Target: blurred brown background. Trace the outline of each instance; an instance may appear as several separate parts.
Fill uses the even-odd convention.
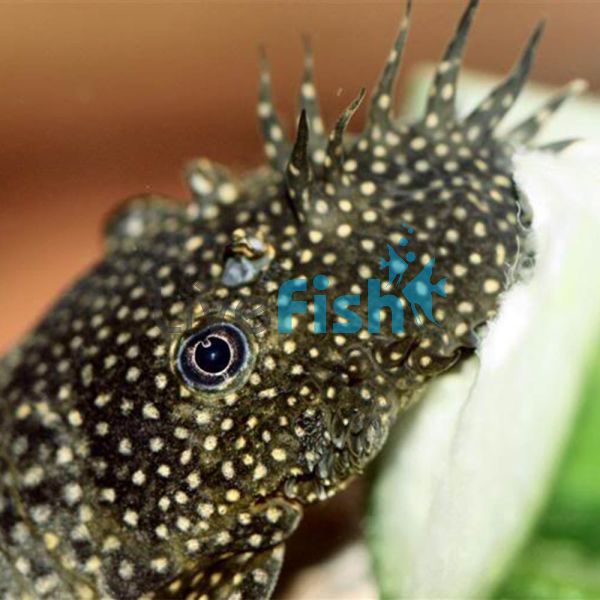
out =
[[[240,169],[258,164],[262,156],[255,121],[258,44],[265,43],[273,66],[276,97],[287,123],[291,124],[301,66],[301,33],[311,34],[317,62],[317,78],[325,115],[329,123],[362,85],[372,85],[392,43],[403,8],[403,1],[290,1],[198,2],[68,2],[4,3],[0,5],[0,250],[0,353],[17,340],[65,285],[101,254],[101,220],[119,199],[150,190],[184,196],[180,175],[182,165],[190,158],[202,154]],[[545,15],[549,26],[533,75],[536,80],[558,84],[578,75],[589,79],[593,89],[600,87],[600,2],[581,0],[484,0],[470,41],[467,59],[468,66],[499,72],[509,68],[536,21]],[[417,0],[403,74],[416,62],[438,59],[465,3],[461,0]]]

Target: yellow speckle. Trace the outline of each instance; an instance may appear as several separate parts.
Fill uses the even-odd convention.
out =
[[[285,460],[287,456],[287,455],[284,449],[280,448],[276,448],[272,450],[271,455],[273,459],[280,462]]]
[[[46,548],[50,551],[52,551],[58,547],[60,541],[57,535],[50,533],[45,533],[43,537]]]

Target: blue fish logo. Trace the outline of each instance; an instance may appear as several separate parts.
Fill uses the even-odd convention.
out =
[[[424,325],[426,320],[440,327],[433,314],[433,295],[446,297],[446,278],[441,278],[436,283],[432,281],[435,258],[430,258],[424,266],[406,284],[402,285],[405,274],[417,257],[414,251],[407,252],[403,258],[390,243],[386,243],[388,258],[379,257],[380,270],[387,271],[387,286],[401,289],[402,298],[399,293],[382,293],[382,280],[377,278],[368,277],[367,299],[368,333],[380,333],[380,316],[383,309],[389,309],[391,313],[391,329],[394,334],[404,332],[404,309],[409,303],[415,323],[420,327]],[[287,280],[280,286],[278,296],[278,332],[288,334],[292,332],[292,314],[306,314],[308,305],[306,300],[293,300],[294,293],[307,293],[308,285],[306,278]],[[343,318],[343,322],[334,322],[332,328],[333,333],[342,334],[353,334],[359,332],[363,324],[362,317],[351,308],[361,305],[361,293],[354,293],[335,297],[333,304],[333,310],[336,315]],[[328,329],[327,310],[327,295],[319,294],[314,297],[314,310],[313,331],[317,334],[326,334]],[[328,277],[320,274],[313,277],[313,288],[320,292],[325,292],[329,284]],[[402,236],[398,243],[400,247],[407,247],[408,237]],[[415,231],[411,228],[403,225],[410,235]]]
[[[433,294],[443,297],[447,296],[445,289],[447,280],[444,277],[434,284],[431,279],[435,262],[435,258],[431,258],[418,274],[403,288],[402,292],[404,296],[410,304],[415,321],[418,325],[422,325],[422,318],[418,311],[418,307],[430,322],[439,325],[433,314]]]
[[[398,255],[394,248],[388,243],[387,245],[388,255],[388,259],[380,258],[380,270],[388,270],[388,286],[399,285],[404,275],[410,264],[415,260],[415,256],[413,252],[408,252],[405,259]]]
[[[423,325],[423,316],[432,323],[439,325],[433,314],[433,294],[442,297],[447,297],[445,287],[447,282],[444,277],[435,283],[431,281],[435,264],[435,258],[431,258],[423,267],[402,289],[402,293],[410,305],[415,321],[418,325]],[[388,285],[399,287],[409,266],[417,259],[414,252],[410,251],[403,257],[399,255],[392,245],[387,243],[388,258],[379,258],[380,270],[388,270]],[[408,240],[405,236],[399,242],[400,246],[404,247],[408,246]],[[403,225],[410,235],[415,231],[411,228]]]

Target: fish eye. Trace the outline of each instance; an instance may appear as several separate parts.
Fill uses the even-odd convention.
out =
[[[244,331],[233,323],[222,321],[202,326],[200,329],[188,333],[182,337],[177,351],[176,366],[178,372],[188,386],[198,391],[211,392],[228,391],[245,381],[245,376],[250,372],[251,354],[251,349],[248,337]]]

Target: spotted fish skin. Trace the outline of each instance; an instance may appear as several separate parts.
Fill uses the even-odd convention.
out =
[[[186,174],[195,199],[185,206],[155,195],[133,199],[108,222],[106,257],[64,295],[37,327],[0,365],[0,597],[115,597],[267,598],[271,595],[283,558],[284,544],[301,519],[303,507],[336,494],[378,453],[396,416],[410,405],[430,379],[451,367],[478,344],[478,328],[495,315],[502,292],[515,280],[531,215],[513,185],[511,157],[516,146],[529,145],[545,119],[582,86],[577,81],[503,139],[494,130],[523,87],[541,31],[538,27],[513,73],[471,115],[458,119],[453,106],[460,60],[477,2],[472,0],[434,78],[424,117],[411,125],[400,123],[391,115],[393,82],[408,32],[410,2],[395,45],[371,100],[366,129],[354,138],[344,132],[364,96],[362,91],[327,137],[320,116],[308,49],[301,91],[302,111],[294,144],[286,138],[271,101],[269,73],[263,68],[258,109],[270,165],[239,180],[205,159],[191,164]],[[408,234],[406,226],[415,230],[409,244],[418,258],[409,275],[435,257],[436,278],[447,278],[446,297],[436,299],[433,322],[416,323],[407,310],[403,334],[392,334],[384,321],[381,334],[336,335],[330,332],[316,335],[312,329],[313,314],[297,315],[292,334],[277,334],[277,295],[282,282],[300,277],[328,276],[330,298],[347,293],[366,294],[367,279],[378,276],[378,257]],[[216,392],[199,391],[182,378],[176,357],[183,340],[209,323],[234,323],[247,339],[249,360],[240,378]],[[364,306],[356,311],[367,321]]]

